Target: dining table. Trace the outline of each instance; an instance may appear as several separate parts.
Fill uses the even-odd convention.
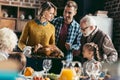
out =
[[[52,66],[50,70],[49,69],[49,73],[61,74],[60,73],[63,66],[62,61],[62,60],[66,60],[66,58],[61,58],[47,57],[33,56],[30,58],[27,57],[27,63],[26,67],[32,67],[35,71],[39,71],[43,70],[43,64],[42,64],[44,59],[51,59],[52,61]],[[33,63],[33,61],[34,61],[34,62]]]

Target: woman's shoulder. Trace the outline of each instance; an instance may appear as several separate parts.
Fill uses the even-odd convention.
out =
[[[27,23],[29,24],[34,23],[35,23],[35,20],[29,20]]]
[[[49,22],[48,21],[48,26],[51,26],[49,27],[54,28],[54,25]]]

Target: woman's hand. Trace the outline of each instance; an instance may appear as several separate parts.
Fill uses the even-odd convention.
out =
[[[38,44],[34,46],[34,52],[33,50],[34,53],[37,52],[38,49],[44,47],[40,44]]]

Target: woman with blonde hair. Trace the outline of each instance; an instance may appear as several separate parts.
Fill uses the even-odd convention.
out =
[[[40,7],[38,11],[38,16],[36,16],[37,18],[33,20],[30,20],[25,26],[22,32],[22,34],[20,38],[18,43],[18,47],[23,51],[24,51],[23,53],[28,57],[30,57],[31,53],[31,48],[36,45],[39,45],[40,47],[50,45],[55,44],[55,29],[53,25],[48,21],[51,21],[53,19],[56,14],[57,9],[55,5],[50,2],[46,1],[48,2],[43,3]]]
[[[40,67],[39,66],[41,65],[39,60],[34,59],[31,55],[32,51],[32,48],[37,46],[39,48],[46,46],[53,45],[55,44],[55,29],[53,25],[48,21],[51,21],[53,19],[56,14],[57,10],[56,6],[52,3],[48,1],[44,3],[43,3],[38,10],[38,16],[35,16],[38,18],[28,21],[23,30],[18,43],[18,47],[22,50],[24,55],[27,56],[27,66],[30,66],[36,70],[40,70]]]

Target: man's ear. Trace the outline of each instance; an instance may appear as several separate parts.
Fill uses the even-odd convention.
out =
[[[92,26],[90,26],[90,30],[93,30],[95,28]]]
[[[74,13],[74,17],[77,13],[77,12],[75,9]]]

